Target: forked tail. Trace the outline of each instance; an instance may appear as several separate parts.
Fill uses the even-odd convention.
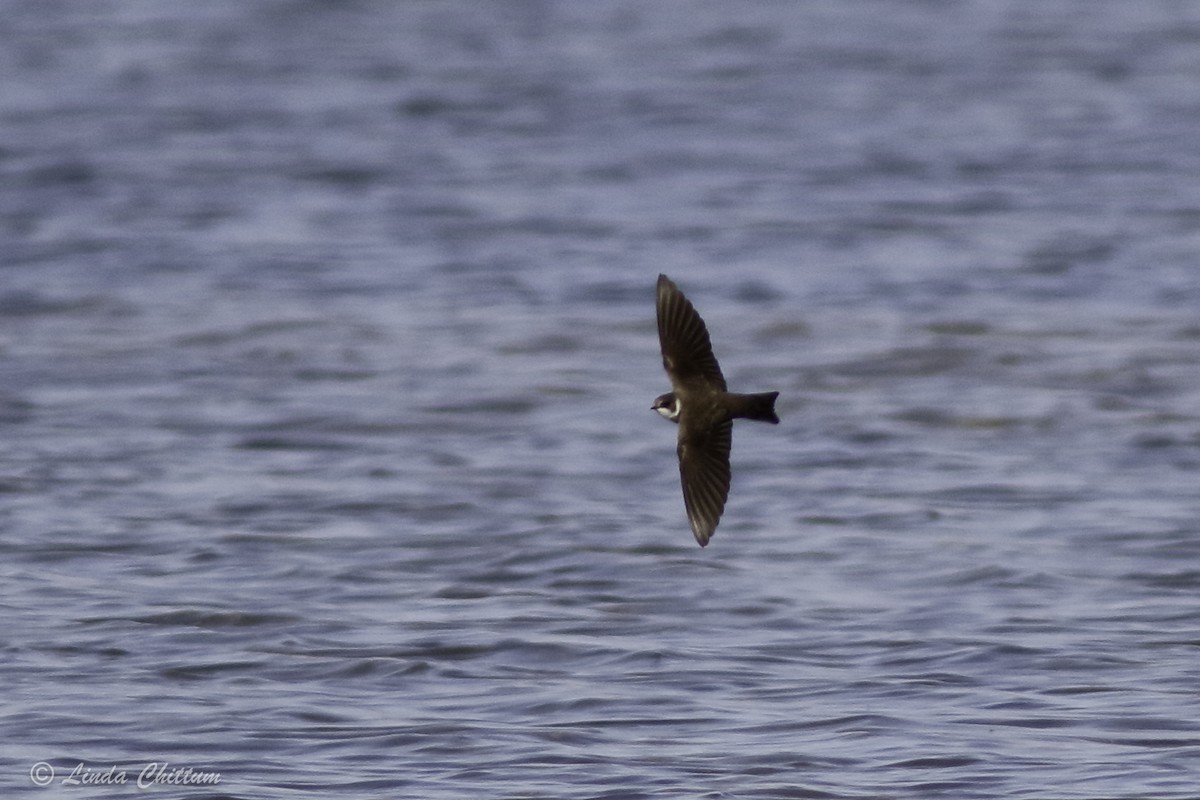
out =
[[[780,421],[775,411],[775,402],[779,392],[766,392],[763,393],[733,395],[736,399],[733,416],[739,418],[744,418],[778,424]]]

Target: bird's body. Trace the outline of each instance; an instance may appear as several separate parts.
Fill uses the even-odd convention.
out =
[[[733,418],[744,418],[779,423],[773,407],[778,393],[742,394],[729,392],[712,348],[706,326],[690,302],[669,278],[660,274],[657,285],[657,322],[664,367],[674,390],[657,398],[652,408],[679,425],[677,448],[685,506],[694,535],[702,547],[708,543],[723,513],[730,485],[730,451]]]

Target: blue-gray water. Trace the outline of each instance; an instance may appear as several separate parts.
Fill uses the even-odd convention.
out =
[[[217,786],[158,786],[152,796],[264,798],[1195,798],[1200,781],[1200,13],[1192,3],[1001,0],[949,2],[362,2],[50,3],[0,3],[0,785],[4,796],[129,798],[148,763],[220,774]],[[652,289],[659,271],[674,277],[706,318],[732,386],[780,392],[781,426],[737,424],[732,499],[711,546],[697,548],[683,516],[671,426],[648,409],[666,385],[657,350]],[[64,784],[79,764],[93,779],[115,766],[127,785]],[[29,778],[38,761],[56,770],[46,789]]]

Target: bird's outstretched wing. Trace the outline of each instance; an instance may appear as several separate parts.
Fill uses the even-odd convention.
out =
[[[678,449],[682,487],[687,515],[696,540],[702,547],[707,545],[722,515],[729,492],[731,475],[730,460],[732,420],[727,420],[705,431],[693,432],[685,440],[682,429]]]
[[[685,386],[702,380],[723,391],[727,388],[717,360],[713,353],[708,332],[702,319],[690,302],[670,279],[660,273],[657,284],[657,322],[664,367],[674,387]]]

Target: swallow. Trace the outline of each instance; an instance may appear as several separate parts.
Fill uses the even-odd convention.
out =
[[[731,477],[730,459],[732,424],[734,419],[741,418],[779,424],[774,407],[778,392],[743,394],[729,392],[718,362],[713,353],[706,325],[691,303],[670,279],[660,273],[657,283],[657,322],[663,365],[674,390],[656,398],[651,408],[678,425],[677,450],[685,508],[694,536],[702,548],[707,545],[719,522],[728,496]]]

